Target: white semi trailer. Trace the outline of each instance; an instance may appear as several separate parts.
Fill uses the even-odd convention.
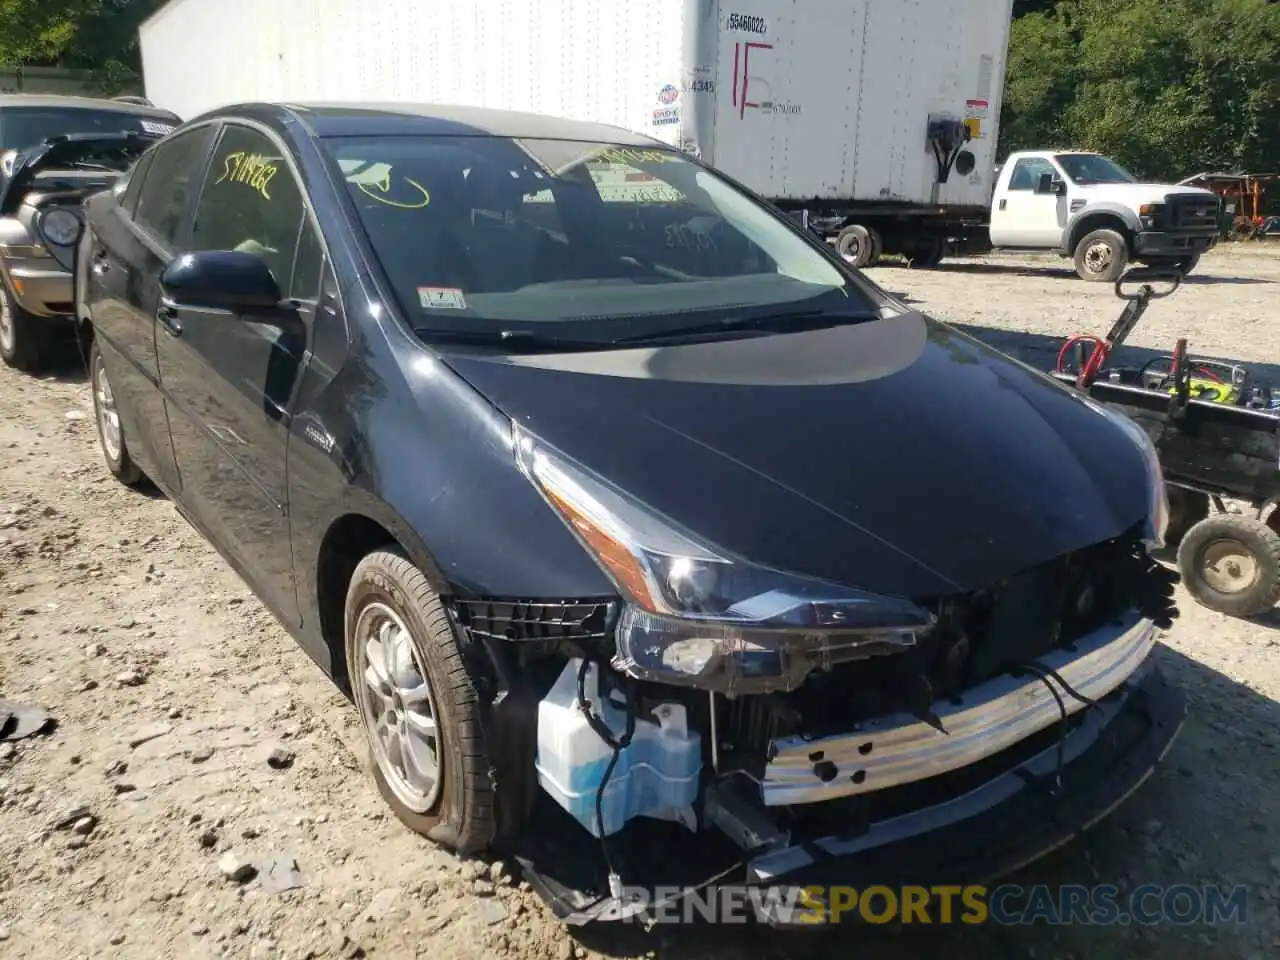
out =
[[[543,113],[616,124],[691,151],[832,238],[849,259],[866,266],[883,252],[901,253],[926,266],[943,258],[946,239],[984,233],[990,205],[1012,0],[378,0],[171,0],[140,27],[146,95],[187,119],[226,103],[244,101],[406,101],[471,105]]]

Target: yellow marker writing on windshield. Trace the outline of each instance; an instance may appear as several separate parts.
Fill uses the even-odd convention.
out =
[[[391,188],[391,180],[389,171],[380,181],[372,182],[357,182],[357,187],[370,198],[387,205],[403,209],[420,209],[428,206],[430,199],[428,191],[420,184],[411,178],[405,177],[401,179],[416,189],[421,194],[421,199],[413,202],[398,201],[387,196]]]

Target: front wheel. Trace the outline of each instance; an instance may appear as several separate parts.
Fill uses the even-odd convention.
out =
[[[1280,600],[1280,532],[1263,520],[1231,514],[1220,514],[1203,520],[1191,527],[1182,540],[1177,552],[1177,561],[1185,585],[1195,599],[1208,608],[1224,614],[1241,617],[1257,616],[1271,610]]]
[[[49,339],[49,333],[42,319],[31,314],[16,303],[5,282],[0,281],[0,359],[9,367],[25,372],[33,372],[41,366]]]
[[[1086,234],[1076,246],[1074,253],[1074,266],[1079,277],[1087,281],[1113,283],[1124,272],[1129,260],[1128,246],[1124,237],[1118,232],[1108,229],[1099,229]]]
[[[421,572],[403,554],[383,549],[368,555],[358,565],[349,584],[345,609],[345,650],[353,697],[365,730],[377,789],[400,820],[411,829],[461,854],[477,853],[492,843],[496,833],[495,799],[481,725],[479,703],[448,614]]]

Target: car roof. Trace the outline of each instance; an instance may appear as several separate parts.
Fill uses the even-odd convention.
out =
[[[665,143],[617,126],[540,114],[468,106],[389,102],[290,102],[286,103],[243,103],[221,108],[206,116],[246,116],[263,119],[274,113],[273,119],[284,120],[283,113],[292,114],[317,136],[446,135],[490,136],[507,138],[600,141],[626,146],[647,147],[669,147]]]
[[[152,106],[111,99],[49,94],[2,94],[0,98],[0,112],[9,108],[66,109],[87,109],[116,112],[129,115],[151,117],[159,119],[172,120],[177,116],[173,112]]]

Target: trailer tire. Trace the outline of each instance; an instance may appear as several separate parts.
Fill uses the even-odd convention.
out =
[[[865,267],[871,262],[873,253],[873,243],[870,231],[864,226],[855,224],[843,228],[837,236],[836,243],[837,253],[850,262],[852,266],[859,268]]]
[[[880,232],[871,226],[867,228],[870,237],[871,245],[871,253],[867,266],[876,266],[883,256],[884,248],[883,238]]]
[[[1237,617],[1254,617],[1270,611],[1280,600],[1280,533],[1261,519],[1233,514],[1219,514],[1198,522],[1187,532],[1178,549],[1177,563],[1187,589],[1198,602],[1214,611]]]
[[[1076,245],[1073,256],[1075,270],[1080,278],[1092,282],[1114,283],[1124,271],[1129,261],[1128,245],[1124,236],[1112,229],[1098,229],[1087,233]]]
[[[941,238],[931,238],[918,241],[913,245],[910,258],[910,267],[931,268],[939,266],[944,258],[946,251],[946,241]]]
[[[1176,548],[1191,528],[1209,516],[1210,502],[1208,495],[1202,492],[1171,483],[1168,487],[1169,509],[1169,518],[1166,531],[1165,542],[1167,546]]]

